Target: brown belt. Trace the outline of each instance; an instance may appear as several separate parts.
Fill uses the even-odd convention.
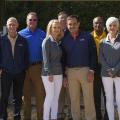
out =
[[[42,62],[40,61],[38,61],[31,64],[32,65],[42,64]]]

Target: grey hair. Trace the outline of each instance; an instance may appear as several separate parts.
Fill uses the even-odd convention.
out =
[[[116,23],[118,29],[119,27],[119,22],[118,18],[114,17],[109,17],[106,22],[106,27],[108,31],[108,27],[111,25],[109,24]]]
[[[8,23],[12,21],[18,24],[18,22],[16,18],[14,17],[10,17],[9,19],[8,17],[7,24],[8,26]]]

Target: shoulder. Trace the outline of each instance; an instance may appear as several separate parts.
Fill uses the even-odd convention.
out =
[[[7,39],[7,34],[6,34],[4,36],[3,34],[0,38],[1,38],[1,40]]]
[[[25,38],[18,33],[18,40],[23,43],[26,44],[27,44],[27,42],[26,38]]]
[[[38,33],[43,37],[45,37],[46,33],[42,30],[43,29],[37,28],[37,33]]]
[[[80,33],[80,37],[82,37],[86,40],[88,41],[92,39],[93,41],[93,37],[90,32],[82,31]]]
[[[28,32],[27,28],[25,28],[23,29],[18,32],[19,34],[20,35],[24,37],[25,39],[27,32],[28,34]]]
[[[27,28],[25,28],[23,29],[18,32],[19,34],[23,33],[27,31]]]
[[[48,36],[48,38],[45,38],[42,43],[42,47],[47,46],[49,46],[51,44],[51,40]]]

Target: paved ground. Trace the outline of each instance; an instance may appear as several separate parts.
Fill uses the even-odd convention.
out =
[[[11,105],[9,105],[8,110],[8,120],[13,120],[13,106]],[[32,108],[32,117],[31,115],[32,120],[37,120],[36,117],[36,112],[35,105],[33,105]],[[81,119],[79,120],[85,120],[84,113],[84,106],[82,105],[80,106],[81,110]],[[69,120],[67,116],[68,116],[67,111],[67,109],[65,110],[66,116],[64,120]],[[115,120],[118,120],[118,116],[116,110],[115,113]],[[22,120],[23,120],[24,116],[23,115],[23,109],[21,112]],[[104,112],[103,108],[102,111]]]
[[[32,120],[37,120],[36,115],[37,115],[36,112],[35,105],[35,101],[36,100],[32,99],[32,105],[33,103],[32,108],[32,117],[31,115]],[[9,105],[8,110],[8,120],[13,120],[13,105],[11,105],[13,104]],[[85,120],[85,116],[84,118],[85,114],[84,116],[84,110],[83,99],[81,99],[81,106],[80,104],[81,112],[81,119],[79,120]],[[64,112],[66,113],[65,116],[66,116],[64,120],[70,120],[68,119],[69,117],[68,111],[67,107],[65,107]],[[102,113],[104,113],[104,109],[103,98],[102,101]],[[115,113],[115,120],[118,120],[118,116],[116,110]],[[23,115],[23,108],[21,112],[22,120],[23,120],[24,116]],[[61,115],[57,116],[60,117],[60,116]],[[116,106],[115,108],[117,108]],[[82,98],[82,97],[81,96],[81,98]]]
[[[13,106],[11,105],[9,105],[8,110],[8,120],[13,120]],[[36,117],[36,110],[34,104],[32,107],[32,117],[31,115],[32,120],[37,120]],[[85,107],[81,106],[81,120],[84,120],[84,108]],[[64,120],[69,120],[69,116],[67,112],[67,109],[65,109],[66,116]],[[23,109],[21,112],[22,120],[23,120],[24,116],[23,115]],[[62,114],[62,116],[63,116],[63,115]],[[59,117],[60,117],[60,116],[59,115]]]

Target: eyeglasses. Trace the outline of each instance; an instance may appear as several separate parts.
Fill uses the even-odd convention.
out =
[[[29,19],[30,23],[32,21],[37,21],[37,19]]]

